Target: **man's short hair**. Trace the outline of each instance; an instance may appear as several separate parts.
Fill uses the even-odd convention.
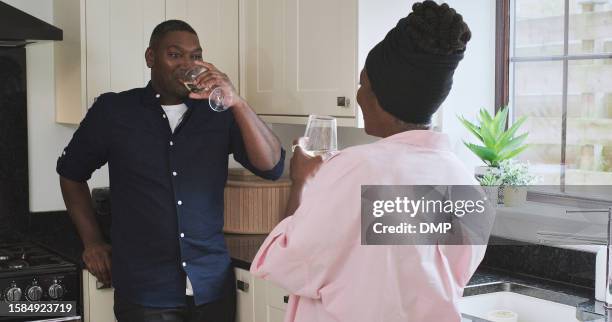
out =
[[[175,31],[182,31],[189,32],[197,36],[197,34],[193,28],[187,23],[181,20],[167,20],[157,25],[154,29],[152,33],[150,38],[149,47],[155,47],[161,38],[162,39],[167,33]]]

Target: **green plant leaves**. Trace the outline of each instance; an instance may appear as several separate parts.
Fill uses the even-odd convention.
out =
[[[469,143],[464,142],[464,143],[468,149],[469,149],[474,153],[489,166],[497,166],[498,162],[497,161],[498,157],[494,150],[493,150],[489,148]]]
[[[479,132],[480,132],[480,128],[462,117],[459,117],[460,122],[475,136],[479,139],[479,141],[483,142],[482,138]]]
[[[512,158],[516,156],[525,150],[530,146],[528,144],[517,149],[511,151],[507,153],[505,153],[500,156],[500,160],[507,160]]]
[[[478,124],[475,124],[460,116],[458,118],[465,128],[477,138],[484,146],[464,142],[465,146],[474,153],[486,164],[492,166],[498,166],[500,162],[514,157],[524,151],[528,146],[523,143],[527,140],[528,132],[515,137],[518,130],[526,120],[526,117],[521,117],[507,130],[505,130],[509,112],[508,107],[504,107],[492,117],[486,109],[479,110]]]

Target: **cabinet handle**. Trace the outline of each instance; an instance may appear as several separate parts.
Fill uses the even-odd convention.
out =
[[[284,303],[288,303],[289,297],[288,295],[285,295],[283,298]]]
[[[342,107],[349,107],[350,105],[350,99],[346,97],[337,97],[337,106]]]
[[[249,286],[250,285],[246,282],[239,280],[237,280],[236,285],[237,289],[242,290],[240,291],[248,292]]]
[[[101,289],[108,289],[112,287],[110,283],[109,284],[105,284],[101,282],[97,281],[96,282],[96,289],[100,290]]]

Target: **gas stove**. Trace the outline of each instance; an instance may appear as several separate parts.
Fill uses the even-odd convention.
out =
[[[66,260],[59,255],[43,246],[30,242],[0,242],[0,301],[12,302],[21,301],[37,302],[42,301],[77,301],[77,308],[81,308],[81,297],[80,276],[77,265]],[[12,318],[0,316],[0,321],[22,321]],[[33,318],[22,320],[27,322]]]

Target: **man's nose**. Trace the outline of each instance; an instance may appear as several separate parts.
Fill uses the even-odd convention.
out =
[[[181,59],[180,66],[183,69],[190,69],[191,67],[195,66],[195,62],[194,61],[191,57],[187,56],[185,56]]]

